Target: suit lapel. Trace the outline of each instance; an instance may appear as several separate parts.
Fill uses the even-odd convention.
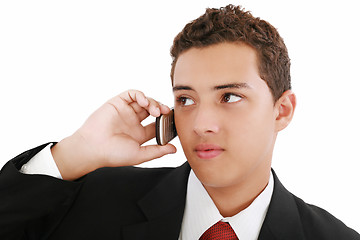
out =
[[[136,225],[126,226],[123,230],[123,238],[127,240],[144,239],[156,239],[160,240],[177,239],[179,235],[184,211],[185,205],[187,185],[190,168],[189,164],[186,162],[181,166],[173,170],[156,186],[142,199],[138,201],[138,207],[142,210],[148,221]]]
[[[274,171],[272,170],[274,178],[274,189],[270,205],[258,238],[260,240],[285,239],[299,240],[305,238],[302,228],[301,220],[298,212],[296,203],[292,194],[286,190],[277,177]]]
[[[130,240],[157,239],[159,240],[178,239],[180,232],[185,205],[188,177],[190,170],[190,165],[186,162],[181,166],[172,171],[142,199],[138,201],[139,208],[142,210],[148,221],[141,223],[127,226],[123,228],[123,240]],[[293,195],[284,188],[273,170],[274,182],[274,189],[270,205],[259,235],[259,240],[277,240],[284,239],[301,240],[306,239],[302,230],[301,221]]]

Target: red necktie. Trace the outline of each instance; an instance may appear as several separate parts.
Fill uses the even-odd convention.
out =
[[[202,236],[201,236],[199,240],[238,240],[238,239],[234,231],[229,224],[225,222],[219,221],[204,232]]]

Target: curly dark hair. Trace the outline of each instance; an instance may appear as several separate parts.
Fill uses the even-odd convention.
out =
[[[274,102],[279,99],[285,91],[291,89],[290,62],[286,45],[276,29],[272,25],[265,21],[254,17],[249,11],[245,11],[241,6],[230,5],[218,9],[212,8],[207,8],[205,14],[187,24],[181,32],[175,37],[171,51],[172,60],[171,79],[173,84],[174,71],[178,57],[185,51],[191,48],[202,48],[219,43],[230,42],[239,42],[244,43],[256,50],[258,59],[258,65],[260,77],[266,82],[274,98]]]

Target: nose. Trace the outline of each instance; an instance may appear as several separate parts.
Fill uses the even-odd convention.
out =
[[[199,107],[197,110],[196,115],[194,119],[194,132],[198,135],[202,137],[209,135],[218,133],[220,129],[218,119],[219,121],[219,116],[217,116],[215,109],[209,106],[210,107]]]

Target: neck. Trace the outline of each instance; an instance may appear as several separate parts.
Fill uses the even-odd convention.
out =
[[[224,217],[230,217],[235,215],[248,207],[261,193],[265,189],[268,184],[270,176],[270,168],[267,168],[261,171],[255,172],[250,174],[242,181],[229,186],[223,187],[210,187],[204,186],[210,196],[215,204],[220,213]]]

